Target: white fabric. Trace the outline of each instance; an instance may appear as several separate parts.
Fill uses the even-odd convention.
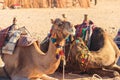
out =
[[[0,55],[0,68],[5,66],[5,64],[2,59]]]
[[[3,45],[2,52],[2,53],[7,54],[13,54],[14,49],[17,41],[20,37],[21,32],[17,30],[15,30],[13,34],[9,40],[5,45],[4,47]]]

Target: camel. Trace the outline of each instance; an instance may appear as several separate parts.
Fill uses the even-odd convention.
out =
[[[90,45],[88,50],[88,46],[85,43],[82,38],[76,38],[76,35],[74,39],[74,40],[70,42],[71,43],[65,45],[65,49],[66,65],[66,72],[85,73],[83,72],[92,73],[94,74],[95,73],[102,75],[100,76],[106,76],[113,77],[119,75],[120,71],[120,67],[117,64],[118,59],[120,55],[120,53],[119,49],[115,43],[102,28],[98,27],[95,27],[91,36],[91,40]],[[61,68],[61,64],[59,68],[57,69],[61,71],[62,71]]]
[[[65,44],[65,38],[71,34],[66,28],[67,27],[72,25],[68,24],[70,25],[64,25],[67,23],[63,21],[62,20],[58,18],[54,20],[52,20],[53,27],[51,35],[50,43],[49,44],[49,48],[46,54],[41,51],[36,41],[29,46],[24,47],[18,46],[16,46],[16,48],[13,54],[11,55],[7,54],[3,54],[2,58],[5,64],[4,68],[3,66],[4,72],[1,68],[0,71],[0,75],[2,76],[6,76],[10,78],[12,80],[37,80],[38,78],[42,79],[46,78],[46,73],[47,74],[53,74],[56,70],[58,67],[60,63],[61,58],[64,58],[64,53],[62,53],[64,44]],[[47,78],[51,78],[47,80],[52,80],[51,77],[47,77]],[[57,50],[58,52],[58,53],[56,52]],[[6,75],[4,74],[5,72],[6,74]]]
[[[84,73],[84,72],[87,73],[98,74],[102,76],[114,77],[119,75],[120,71],[120,66],[117,65],[117,63],[120,53],[119,49],[115,43],[102,28],[96,27],[93,31],[91,38],[91,42],[89,50],[88,48],[84,42],[80,37],[75,39],[72,43],[69,49],[68,47],[66,51],[69,50],[69,52],[64,54],[68,55],[65,57],[67,58],[66,69],[67,72]]]

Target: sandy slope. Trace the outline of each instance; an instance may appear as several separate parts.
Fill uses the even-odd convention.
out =
[[[19,9],[9,10],[11,9],[0,10],[0,27],[4,28],[9,26],[13,23],[12,22],[13,17],[17,17],[18,22],[18,26],[21,27],[25,26],[33,36],[41,40],[46,36],[49,31],[51,24],[50,19],[53,18],[58,18],[58,17],[62,18],[61,15],[62,14],[66,14],[68,20],[72,22],[73,25],[81,23],[83,19],[83,15],[86,14],[90,15],[89,16],[89,19],[93,20],[94,23],[98,26],[103,28],[109,33],[112,38],[114,38],[119,28],[120,24],[120,4],[119,6],[120,0],[109,0],[103,1],[105,0],[99,0],[97,6],[93,6],[92,4],[92,7],[87,9],[76,8],[58,9],[55,8],[51,9]],[[80,80],[81,76],[80,75],[76,75],[70,74],[68,75],[66,74],[65,78],[71,80]],[[62,78],[62,74],[58,73],[52,76],[59,78]],[[84,80],[86,80],[86,77],[85,77],[81,79]],[[109,78],[105,79],[103,80],[109,80]],[[87,79],[90,79],[88,76]]]

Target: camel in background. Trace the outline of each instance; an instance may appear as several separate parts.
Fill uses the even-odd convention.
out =
[[[102,75],[103,76],[115,77],[113,76],[119,75],[120,71],[120,67],[117,64],[118,59],[120,55],[120,53],[119,49],[115,43],[103,29],[98,27],[95,27],[93,30],[93,32],[91,36],[91,40],[89,48],[89,50],[86,44],[85,43],[81,37],[77,38],[73,36],[71,36],[75,38],[72,41],[65,45],[65,49],[66,65],[66,70],[67,72],[84,73],[84,72],[96,74],[95,73]],[[61,64],[58,70],[62,71],[61,68]],[[43,50],[45,51],[48,49]],[[85,19],[87,18],[86,16]],[[45,46],[44,47],[45,49]]]
[[[5,64],[5,66],[3,67],[6,72],[6,75],[3,73],[5,73],[1,68],[0,71],[0,75],[3,76],[7,76],[8,77],[13,80],[28,80],[40,78],[41,79],[45,79],[47,77],[48,80],[51,80],[52,78],[46,76],[45,74],[53,74],[56,70],[58,67],[60,63],[61,57],[62,59],[64,55],[63,51],[63,47],[65,43],[65,39],[70,33],[67,29],[66,27],[71,26],[69,23],[69,25],[65,25],[65,22],[58,18],[59,19],[52,20],[53,26],[53,30],[51,34],[52,37],[50,39],[49,50],[48,48],[47,54],[45,54],[40,50],[38,45],[37,42],[32,43],[30,46],[23,47],[17,46],[13,54],[12,55],[6,54],[3,55],[3,60]],[[58,53],[56,52],[57,50],[58,52]]]
[[[88,47],[85,45],[84,41],[80,38],[75,39],[72,43],[70,48],[68,48],[69,51],[66,57],[67,58],[66,71],[70,72],[81,73],[90,73],[95,74],[95,73],[100,75],[103,76],[107,76],[111,77],[118,76],[120,72],[120,66],[117,65],[118,57],[119,59],[120,53],[119,48],[118,48],[113,40],[108,36],[106,32],[101,28],[96,27],[93,31],[91,38],[91,42],[89,50]]]

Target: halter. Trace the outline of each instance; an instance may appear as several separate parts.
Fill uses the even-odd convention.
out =
[[[75,42],[78,46],[81,46],[79,47],[83,49],[77,51],[76,58],[76,59],[79,63],[79,67],[80,65],[83,69],[80,70],[86,71],[86,69],[88,65],[89,61],[88,63],[89,53],[88,55],[89,51],[90,50],[86,47],[88,46],[86,46],[82,43],[83,42],[78,39],[76,39]]]
[[[63,45],[61,41],[59,44],[57,43],[56,34],[55,33],[51,35],[51,40],[54,45],[55,45],[57,49],[56,50],[56,59],[60,59],[59,58],[61,55],[62,59],[66,56],[64,56],[64,43]]]

